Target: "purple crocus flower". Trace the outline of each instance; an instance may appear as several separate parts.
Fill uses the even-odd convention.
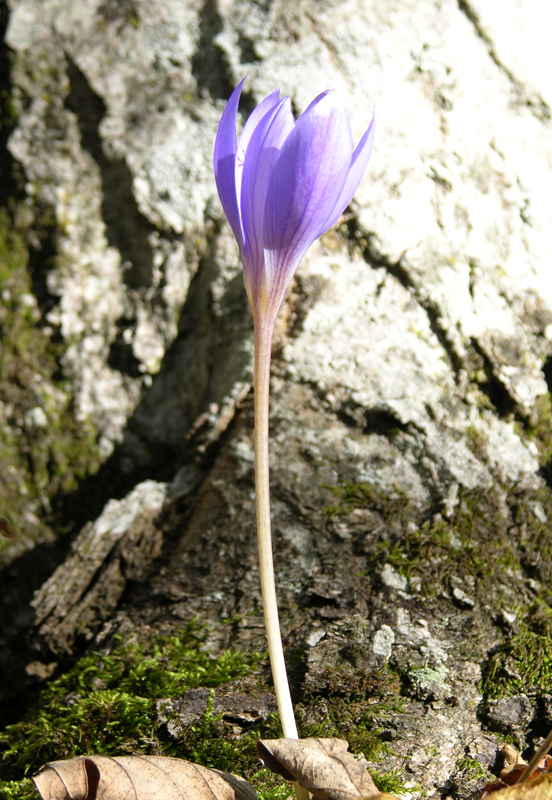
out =
[[[271,346],[275,320],[294,272],[309,246],[335,223],[352,198],[366,168],[372,149],[374,130],[374,119],[354,151],[347,110],[336,93],[329,91],[320,94],[295,122],[288,97],[280,99],[278,90],[265,98],[249,116],[238,143],[236,139],[236,117],[243,80],[232,94],[222,115],[215,143],[214,164],[216,182],[223,208],[239,245],[243,265],[245,284],[254,319],[255,342],[254,355],[254,425],[256,511],[260,578],[268,646],[275,690],[284,736],[297,739],[297,731],[287,677],[279,624],[271,539],[269,469],[269,393]],[[296,785],[296,800],[308,800],[309,792]]]
[[[236,141],[236,116],[244,78],[233,92],[222,115],[217,134],[214,155],[215,178],[222,205],[238,243],[243,264],[245,284],[255,323],[273,324],[295,270],[311,244],[334,225],[351,200],[369,161],[374,138],[374,118],[354,151],[347,111],[338,93],[329,90],[319,95],[295,122],[288,97],[281,99],[277,90],[262,101],[248,118],[239,141]]]

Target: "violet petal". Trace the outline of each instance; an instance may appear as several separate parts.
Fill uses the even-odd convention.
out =
[[[243,170],[241,200],[240,206],[244,230],[244,252],[243,257],[245,279],[249,294],[265,284],[264,277],[264,247],[263,232],[266,198],[273,166],[284,142],[292,131],[295,125],[289,98],[284,98],[277,106],[269,111],[258,125],[249,142]]]
[[[238,205],[243,222],[243,215],[241,211],[241,187],[243,175],[243,170],[251,138],[257,129],[264,117],[276,106],[280,103],[279,90],[277,90],[265,98],[253,111],[247,119],[237,145],[236,164],[236,192],[238,200]]]
[[[326,230],[333,226],[350,203],[363,176],[370,158],[373,146],[375,130],[375,115],[373,115],[371,122],[367,130],[362,137],[353,154],[351,164],[347,178],[340,197],[336,204],[333,216]]]
[[[236,121],[237,109],[245,77],[233,92],[223,112],[219,125],[215,142],[214,155],[214,171],[217,188],[223,209],[232,229],[241,251],[243,244],[243,240],[236,188]]]
[[[273,169],[267,193],[264,233],[268,293],[274,294],[274,305],[279,308],[292,275],[307,249],[328,227],[344,188],[351,164],[353,151],[351,130],[346,109],[339,97],[332,92],[325,92],[317,98],[299,118],[294,129],[284,143]]]

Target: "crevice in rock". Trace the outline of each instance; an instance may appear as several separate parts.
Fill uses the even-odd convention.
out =
[[[542,371],[547,385],[548,391],[552,393],[552,355],[545,360],[545,361],[542,367]]]
[[[477,356],[481,359],[485,376],[485,380],[478,383],[479,389],[486,395],[498,414],[504,418],[516,412],[516,403],[509,393],[506,387],[495,374],[492,363],[480,344],[476,340],[472,338],[470,344]]]
[[[214,43],[214,39],[223,29],[223,22],[219,12],[217,0],[205,0],[199,15],[199,38],[196,52],[191,61],[191,69],[199,89],[206,91],[213,100],[218,99],[227,100],[234,88],[230,66],[226,55],[220,46]]]
[[[255,43],[251,39],[240,32],[238,36],[238,46],[240,50],[241,58],[241,63],[253,63],[258,62],[261,60],[257,55],[255,51]]]
[[[16,121],[15,114],[12,104],[12,93],[13,89],[11,78],[12,52],[5,42],[5,35],[9,20],[10,11],[6,0],[0,0],[0,83],[2,90],[0,97],[0,206],[7,206],[12,198],[17,197],[24,198],[23,184],[25,180],[18,170],[18,165],[7,148],[7,144]]]
[[[389,437],[395,436],[398,432],[410,432],[412,425],[403,423],[394,413],[388,409],[381,409],[374,408],[370,409],[366,409],[364,413],[365,421],[364,433],[378,433],[383,434]]]
[[[65,100],[65,107],[76,115],[83,148],[88,151],[97,164],[101,174],[103,198],[102,207],[102,216],[105,223],[108,243],[119,251],[124,272],[124,280],[129,289],[147,288],[151,283],[153,268],[153,254],[148,235],[156,229],[140,212],[133,193],[132,174],[123,158],[108,158],[105,154],[99,132],[100,124],[107,110],[102,98],[94,92],[86,77],[74,62],[67,55],[67,73],[71,88]]]
[[[166,354],[160,372],[154,377],[152,385],[144,394],[127,428],[132,437],[140,440],[149,452],[148,461],[158,462],[158,451],[167,448],[168,463],[174,462],[175,448],[178,452],[200,416],[208,411],[211,404],[219,404],[232,393],[235,380],[239,380],[246,367],[247,353],[242,346],[251,332],[252,328],[241,273],[229,282],[222,297],[215,302],[212,291],[218,269],[211,250],[202,260],[190,285],[187,299],[181,314],[178,335]]]
[[[411,424],[402,422],[389,408],[364,408],[350,398],[342,403],[337,412],[337,418],[349,427],[361,428],[364,434],[378,433],[388,438],[393,438],[400,432],[406,433],[411,431]]]
[[[358,229],[358,224],[356,220],[351,220],[348,224],[350,238],[358,241],[359,237],[365,240],[362,252],[364,260],[375,269],[383,269],[400,283],[416,300],[426,313],[430,327],[447,356],[458,384],[460,378],[460,374],[465,368],[463,360],[456,350],[448,335],[447,331],[442,324],[440,311],[436,303],[422,295],[420,291],[402,264],[400,259],[394,263],[376,250],[373,244],[373,236],[369,234],[362,234]]]
[[[139,482],[144,480],[171,481],[180,467],[187,463],[194,463],[200,472],[206,469],[218,450],[217,436],[208,436],[208,447],[198,448],[198,437],[193,435],[198,418],[213,404],[221,403],[231,393],[237,374],[244,372],[248,349],[239,347],[252,328],[241,274],[230,282],[223,297],[218,300],[218,314],[214,310],[212,291],[217,269],[212,249],[202,260],[191,282],[187,299],[181,314],[178,335],[165,354],[160,370],[153,378],[152,385],[145,390],[125,429],[122,441],[96,474],[85,479],[73,493],[55,498],[52,503],[58,517],[71,522],[74,530],[80,529],[87,521],[96,519],[108,499],[121,499]],[[121,338],[110,357],[131,374],[136,367]],[[211,238],[214,247],[218,230],[213,230]],[[226,368],[215,371],[216,365],[223,363]]]
[[[113,369],[118,371],[133,378],[139,378],[144,375],[140,368],[141,365],[139,360],[134,354],[131,341],[125,341],[125,331],[134,329],[135,321],[122,316],[117,321],[117,334],[115,339],[111,344],[107,361],[108,365]]]
[[[458,0],[458,6],[473,26],[478,36],[486,46],[490,57],[495,64],[508,79],[516,93],[519,97],[522,104],[527,106],[536,118],[543,122],[551,120],[551,111],[549,106],[536,92],[532,92],[525,87],[515,76],[499,57],[495,49],[493,41],[485,30],[477,13],[467,0]]]

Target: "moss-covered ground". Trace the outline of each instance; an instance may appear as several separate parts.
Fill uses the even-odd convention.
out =
[[[266,689],[266,656],[258,653],[246,654],[227,651],[215,658],[204,650],[198,631],[191,628],[178,638],[157,639],[146,644],[116,642],[107,652],[91,652],[83,656],[71,669],[48,682],[37,701],[27,712],[23,720],[6,728],[0,735],[0,795],[8,800],[21,800],[33,795],[29,777],[48,761],[95,753],[110,755],[123,754],[165,755],[187,759],[206,766],[240,774],[252,783],[264,800],[284,800],[289,794],[289,785],[260,766],[256,753],[256,743],[259,738],[274,738],[281,735],[277,715],[272,715],[240,734],[208,705],[202,717],[175,736],[168,733],[166,723],[157,712],[155,701],[181,697],[187,690],[202,687],[217,691],[241,691],[241,681],[254,682]],[[389,684],[387,701],[366,705],[366,691],[333,698],[311,697],[297,709],[298,719],[311,719],[300,731],[302,736],[339,736],[349,739],[351,751],[375,761],[386,752],[375,721],[397,706],[396,687]],[[374,776],[380,788],[393,792],[400,783],[398,774],[381,771]]]

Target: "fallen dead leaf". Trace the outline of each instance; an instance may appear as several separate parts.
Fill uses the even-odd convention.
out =
[[[546,773],[533,778],[527,782],[522,784],[516,784],[492,793],[492,800],[552,800],[552,774]]]
[[[42,800],[259,800],[256,792],[246,781],[232,774],[210,769],[182,760],[165,757],[153,757],[133,756],[113,757],[95,755],[48,763],[33,779]]]
[[[505,759],[505,766],[500,773],[500,777],[487,783],[483,791],[488,794],[494,794],[509,786],[513,786],[519,783],[525,772],[528,763],[522,758],[520,753],[511,746],[508,745],[501,749]],[[552,757],[546,754],[534,767],[531,771],[528,779],[536,778],[542,774],[549,772],[552,767]]]
[[[310,738],[298,740],[281,738],[276,740],[260,740],[257,744],[257,752],[263,763],[276,773],[287,779],[296,781],[311,793],[318,800],[358,800],[362,798],[389,798],[393,796],[380,793],[365,767],[348,752],[348,741],[334,738]]]
[[[501,752],[504,758],[504,769],[520,764],[526,765],[527,763],[522,757],[520,752],[510,744],[506,743],[502,748],[500,752]]]

